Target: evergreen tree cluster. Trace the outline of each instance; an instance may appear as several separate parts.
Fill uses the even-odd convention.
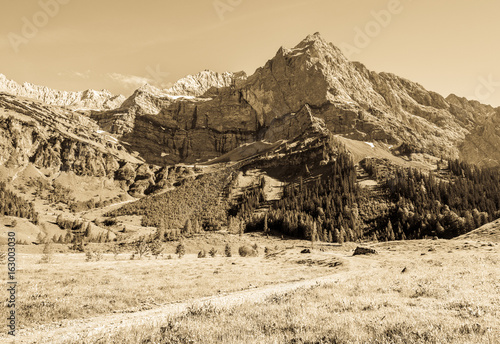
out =
[[[36,224],[37,224],[38,220],[38,213],[35,211],[33,203],[29,202],[18,196],[13,192],[8,189],[5,182],[0,182],[0,215],[13,216],[18,217],[25,218]]]
[[[500,173],[495,169],[482,168],[457,161],[449,161],[449,169],[450,175],[445,178],[413,169],[383,166],[379,168],[376,164],[369,164],[368,169],[370,174],[376,177],[382,168],[383,172],[378,178],[381,183],[381,190],[359,190],[356,181],[356,170],[348,153],[341,151],[335,162],[328,164],[331,170],[313,181],[305,182],[300,178],[298,182],[287,185],[284,190],[283,198],[272,206],[267,215],[251,216],[254,210],[258,208],[262,201],[262,191],[257,187],[248,191],[242,200],[237,214],[247,222],[246,231],[271,231],[303,239],[335,242],[354,241],[358,239],[391,240],[419,239],[431,236],[450,238],[466,233],[500,217]],[[366,218],[366,214],[357,209],[371,207],[375,196],[385,204],[375,220]]]
[[[500,217],[500,173],[493,169],[485,169],[457,161],[450,161],[449,168],[454,177],[450,180],[442,180],[432,174],[427,174],[411,169],[397,169],[393,178],[386,180],[385,185],[389,189],[392,199],[397,206],[389,213],[387,221],[391,221],[396,239],[407,238],[417,239],[427,236],[436,236],[446,238],[450,238],[466,233]],[[384,230],[378,229],[377,237],[384,236]]]
[[[110,231],[104,232],[93,223],[88,221],[84,221],[80,219],[75,219],[67,218],[59,214],[55,221],[60,228],[66,230],[66,234],[58,236],[54,235],[52,241],[59,243],[74,243],[85,240],[87,242],[103,243],[111,241]]]
[[[319,178],[305,183],[301,177],[297,183],[291,183],[284,188],[283,196],[281,200],[274,204],[266,216],[252,219],[247,225],[247,231],[268,229],[268,230],[299,238],[332,242],[354,241],[363,236],[357,206],[359,191],[356,181],[356,172],[351,156],[345,151],[341,151],[337,156],[336,160],[329,165],[330,171]]]

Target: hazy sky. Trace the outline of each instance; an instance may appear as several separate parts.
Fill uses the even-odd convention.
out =
[[[500,36],[500,2],[492,0],[251,0],[192,0],[180,1],[158,0],[58,0],[22,1],[0,0],[0,73],[19,82],[27,81],[63,90],[103,89],[127,95],[145,82],[163,87],[188,74],[194,74],[201,70],[210,69],[220,72],[245,70],[249,75],[275,55],[280,46],[293,47],[309,34],[319,31],[325,39],[342,48],[352,60],[362,61],[370,70],[391,72],[420,83],[425,87],[446,96],[451,92],[500,107],[500,46],[498,40]]]

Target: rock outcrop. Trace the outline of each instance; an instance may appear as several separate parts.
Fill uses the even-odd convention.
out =
[[[364,247],[361,247],[357,246],[353,254],[353,256],[360,255],[377,254],[377,251],[373,249]]]
[[[106,177],[122,182],[123,188],[136,195],[143,195],[146,190],[153,191],[156,187],[156,180],[161,181],[165,173],[158,168],[152,168],[141,160],[129,154],[116,138],[108,133],[101,130],[96,123],[84,115],[57,107],[50,106],[0,93],[0,165],[12,171],[31,164],[46,173],[53,175],[59,172],[72,172],[79,176]]]

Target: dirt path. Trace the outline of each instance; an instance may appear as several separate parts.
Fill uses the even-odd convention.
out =
[[[200,306],[204,304],[225,308],[242,304],[246,302],[257,303],[264,302],[269,296],[290,292],[300,288],[306,288],[327,283],[338,283],[346,280],[351,272],[365,270],[375,262],[371,260],[349,256],[349,269],[331,275],[300,281],[278,284],[226,294],[196,299],[188,301],[164,305],[154,309],[130,313],[119,313],[83,319],[73,320],[57,324],[51,324],[35,329],[26,329],[18,332],[15,343],[59,343],[70,339],[97,338],[100,334],[109,333],[125,327],[160,323],[169,317],[184,314],[191,306]]]

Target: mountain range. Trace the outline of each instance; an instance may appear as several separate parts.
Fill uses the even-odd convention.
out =
[[[314,123],[320,123],[326,130],[342,139],[369,143],[394,156],[408,156],[422,154],[445,159],[459,159],[484,166],[498,166],[500,162],[500,109],[454,95],[444,97],[416,83],[389,73],[377,73],[369,70],[362,63],[348,61],[340,50],[316,33],[307,37],[292,49],[280,48],[275,55],[253,74],[205,71],[183,78],[166,90],[145,84],[127,98],[105,91],[88,90],[80,92],[59,91],[26,83],[21,85],[0,74],[0,111],[12,117],[7,127],[3,118],[1,153],[0,161],[20,166],[31,161],[40,167],[73,170],[78,174],[96,175],[111,173],[103,159],[99,164],[88,156],[78,156],[65,150],[75,146],[94,147],[92,155],[117,156],[118,166],[131,161],[158,166],[186,163],[201,163],[220,157],[242,147],[260,142],[268,144],[294,139]],[[86,150],[78,149],[79,155]]]

